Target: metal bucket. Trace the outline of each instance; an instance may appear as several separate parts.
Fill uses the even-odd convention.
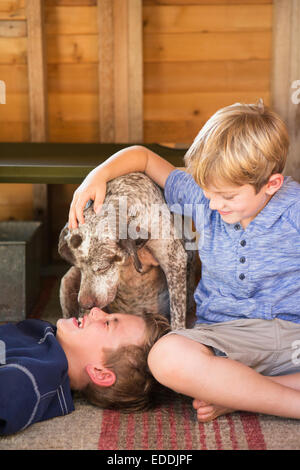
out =
[[[25,319],[32,309],[36,301],[40,291],[41,242],[41,222],[29,221],[11,221],[7,222],[0,222],[0,322],[13,321],[19,321]]]

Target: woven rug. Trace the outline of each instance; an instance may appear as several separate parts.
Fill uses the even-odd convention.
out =
[[[126,414],[117,411],[103,410],[89,404],[78,395],[74,396],[75,411],[69,415],[34,424],[24,431],[11,436],[0,438],[0,450],[106,450],[159,450],[164,451],[187,450],[246,450],[291,449],[295,450],[300,448],[300,421],[250,413],[238,412],[220,417],[212,422],[203,424],[196,421],[191,399],[171,393],[166,404],[148,412]],[[38,302],[32,314],[33,317],[42,318],[55,324],[61,314],[58,295],[59,283],[58,277],[43,277],[43,288]]]

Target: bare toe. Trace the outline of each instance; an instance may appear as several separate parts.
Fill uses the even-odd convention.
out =
[[[233,412],[234,410],[214,405],[209,405],[211,406],[206,406],[198,408],[197,411],[197,418],[199,422],[208,422],[213,420],[222,415],[224,415]]]

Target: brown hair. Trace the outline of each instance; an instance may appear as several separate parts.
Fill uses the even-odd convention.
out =
[[[282,173],[286,161],[289,144],[289,139],[286,126],[279,116],[264,105],[262,99],[256,104],[244,104],[238,103],[218,110],[206,123],[202,128],[184,157],[188,171],[192,174],[195,180],[203,189],[207,189],[210,184],[217,186],[225,182],[231,184],[241,186],[245,184],[252,184],[258,193],[263,185],[267,183],[271,175],[277,173]]]
[[[117,409],[121,409],[125,411],[135,411],[148,409],[154,406],[156,397],[156,391],[160,387],[150,372],[147,362],[148,354],[154,343],[162,336],[171,330],[169,323],[166,318],[159,314],[145,313],[142,315],[146,325],[146,337],[143,345],[139,346],[135,345],[123,346],[115,350],[105,349],[105,367],[113,371],[116,376],[116,381],[111,387],[102,387],[98,386],[91,381],[81,392],[89,402],[103,408]]]

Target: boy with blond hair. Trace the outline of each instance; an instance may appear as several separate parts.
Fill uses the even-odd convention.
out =
[[[88,199],[94,199],[96,210],[100,210],[105,194],[106,181],[132,171],[143,171],[164,189],[167,204],[193,205],[193,217],[197,228],[196,212],[198,204],[203,208],[202,213],[199,253],[202,264],[202,275],[194,295],[197,307],[197,318],[194,328],[174,331],[157,341],[149,353],[148,362],[154,377],[164,385],[178,392],[192,397],[199,421],[208,421],[222,414],[235,410],[244,410],[288,417],[300,418],[300,320],[300,185],[291,178],[282,175],[286,160],[289,143],[286,127],[278,115],[267,108],[260,101],[257,105],[237,104],[223,108],[214,114],[201,130],[185,157],[187,172],[178,170],[159,156],[140,146],[135,146],[118,153],[91,172],[74,194],[69,216],[69,228],[77,227],[77,220],[83,224],[83,208]]]

